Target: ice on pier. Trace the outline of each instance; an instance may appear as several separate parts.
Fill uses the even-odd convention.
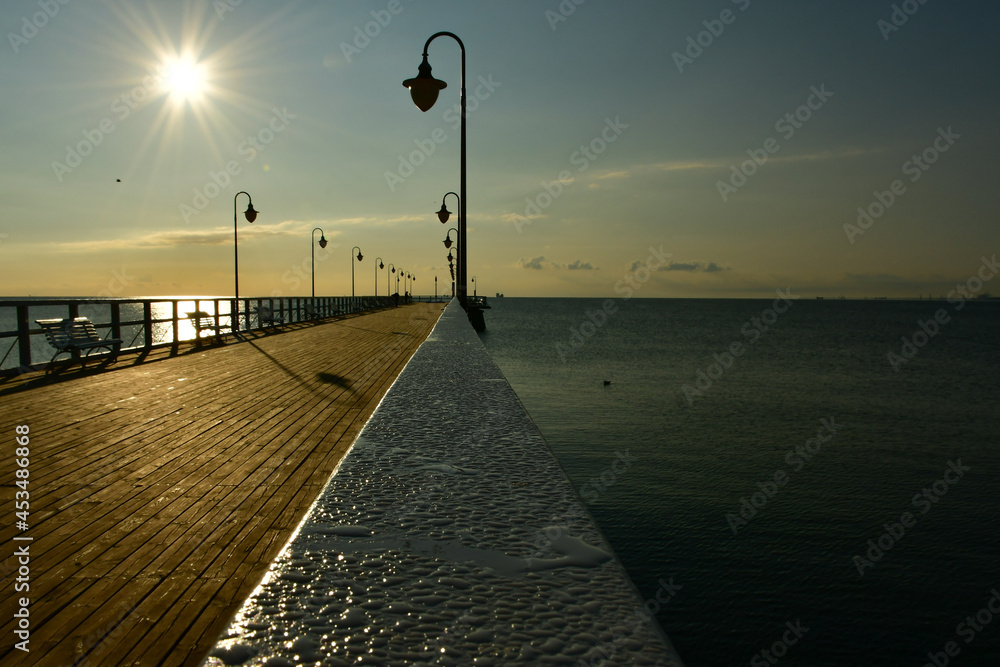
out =
[[[453,304],[398,378],[290,542],[217,643],[206,665],[386,664],[495,664],[598,663],[602,657],[611,664],[680,665],[667,639],[644,610],[643,603],[512,390],[487,355],[459,306]]]

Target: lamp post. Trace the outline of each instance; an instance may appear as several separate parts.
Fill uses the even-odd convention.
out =
[[[248,207],[244,214],[249,223],[253,223],[257,217],[258,211],[254,210],[252,203],[252,197],[246,191],[239,191],[234,196],[234,274],[235,278],[234,293],[235,300],[233,314],[234,332],[239,329],[239,306],[238,257],[237,210],[236,205],[237,199],[240,194],[245,194],[248,198]]]
[[[375,270],[374,277],[375,275],[374,295],[377,300],[377,281],[378,283],[377,275],[378,271],[385,268],[382,258],[377,257],[375,261]]]
[[[471,279],[474,289],[474,300],[476,297],[476,276],[473,276]]]
[[[396,270],[394,266],[391,262],[388,266],[390,271],[387,271],[387,295],[391,296],[390,272],[394,275]]]
[[[325,248],[328,242],[325,238],[325,234],[322,229],[317,227],[312,230],[311,234],[311,247],[312,269],[312,297],[315,298],[315,265],[314,250],[315,246],[312,242],[314,238],[314,231],[321,231],[321,237],[318,243],[321,248]]]
[[[363,257],[359,247],[355,245],[352,249],[352,258],[351,262],[352,268],[352,298],[356,297],[355,296],[355,290],[354,269],[354,265],[353,263],[354,259],[353,252],[355,249],[358,250],[357,259],[359,262],[362,261]]]
[[[421,63],[418,67],[417,77],[403,81],[403,85],[410,90],[411,98],[419,109],[424,112],[428,111],[436,101],[440,90],[446,87],[446,83],[432,77],[432,69],[427,59],[429,44],[438,37],[445,36],[453,38],[459,45],[461,53],[460,94],[460,183],[459,202],[459,236],[462,242],[459,249],[458,286],[458,297],[464,308],[466,304],[466,245],[466,213],[467,209],[466,192],[466,115],[465,70],[465,45],[458,36],[450,32],[437,32],[428,39],[424,46]]]
[[[446,234],[446,238],[443,242],[446,248],[446,249],[450,249],[453,243],[450,237],[450,231],[456,231],[456,236],[458,233],[455,228],[450,228]],[[457,238],[456,241],[457,243]]]
[[[438,285],[437,287],[438,279],[436,275],[435,275],[434,280],[435,288],[435,292],[434,299],[436,303],[438,299]]]

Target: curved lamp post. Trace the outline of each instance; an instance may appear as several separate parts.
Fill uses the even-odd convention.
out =
[[[352,258],[351,262],[352,266],[352,299],[355,295],[355,286],[354,273],[353,252],[355,249],[358,250],[357,257],[358,262],[362,261],[363,257],[359,247],[355,245],[352,249]]]
[[[454,243],[450,237],[450,231],[456,231],[456,236],[458,233],[457,229],[451,227],[446,234],[446,238],[443,242],[446,248],[446,249],[450,249],[453,243]]]
[[[383,262],[382,258],[377,257],[375,261],[375,274],[374,295],[377,300],[377,274],[379,270],[385,268]]]
[[[233,315],[234,331],[239,330],[239,306],[238,257],[237,210],[236,205],[237,199],[240,194],[245,194],[248,198],[248,207],[244,214],[249,223],[253,223],[257,217],[258,211],[254,210],[252,203],[252,197],[245,191],[238,191],[234,197],[234,272],[235,278],[234,293],[235,299]]]
[[[466,104],[465,81],[465,45],[458,36],[450,32],[438,32],[431,36],[424,45],[422,62],[418,67],[417,77],[403,81],[403,86],[409,89],[413,101],[420,110],[426,112],[434,105],[440,91],[448,84],[434,78],[427,58],[429,45],[436,37],[445,36],[453,38],[459,45],[461,53],[460,96],[460,185],[459,204],[459,236],[462,242],[459,249],[458,286],[458,296],[461,304],[465,307],[466,297],[466,209]]]
[[[447,210],[445,203],[446,197],[449,195],[454,195],[458,201],[459,205],[459,209],[461,209],[461,199],[455,192],[449,192],[443,195],[441,209],[437,213],[438,219],[442,224],[446,223],[449,219],[451,212]]]
[[[391,297],[391,292],[390,273],[395,274],[396,269],[392,263],[388,264],[389,269],[387,272],[387,295]]]
[[[476,297],[476,276],[473,276],[471,279],[474,289],[474,300]]]
[[[312,267],[312,297],[315,298],[315,267],[314,250],[315,246],[312,242],[314,238],[314,231],[321,231],[321,237],[318,243],[321,248],[325,248],[329,242],[325,239],[325,235],[322,229],[317,227],[312,230],[311,234],[311,245]]]

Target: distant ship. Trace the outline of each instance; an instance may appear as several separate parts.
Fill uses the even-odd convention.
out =
[[[502,298],[504,295],[501,293],[497,292],[496,294],[496,298]]]

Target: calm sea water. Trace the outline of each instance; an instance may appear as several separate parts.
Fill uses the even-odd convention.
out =
[[[770,300],[618,300],[604,323],[599,315],[602,299],[492,299],[483,342],[516,391],[643,595],[652,599],[662,578],[683,587],[656,616],[688,665],[906,665],[910,664],[1000,665],[1000,612],[1000,561],[1000,437],[1000,302],[969,302],[961,310],[943,301],[795,301],[779,315]],[[910,360],[895,370],[886,357],[890,351],[902,356],[902,338],[917,338]],[[918,333],[940,308],[948,318],[933,337]],[[571,330],[583,325],[582,342],[573,347]],[[742,355],[728,359],[724,352],[740,342]]]

